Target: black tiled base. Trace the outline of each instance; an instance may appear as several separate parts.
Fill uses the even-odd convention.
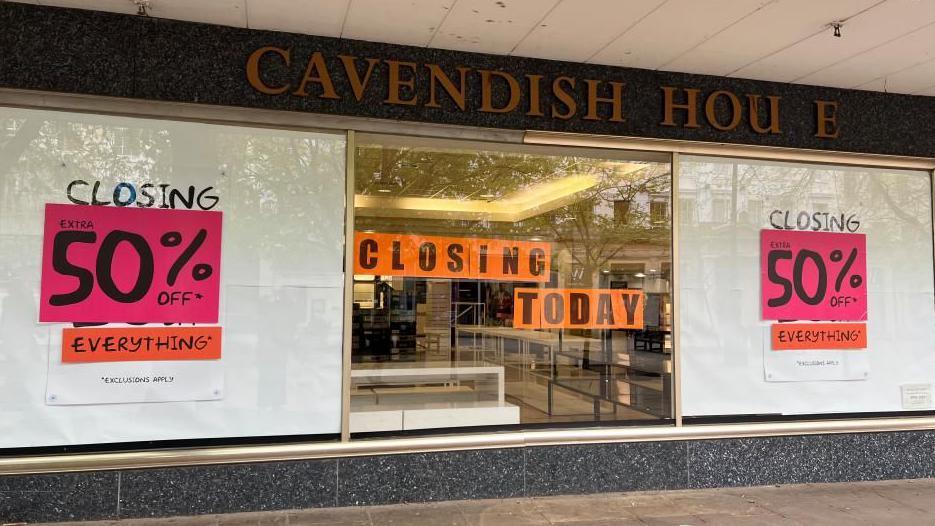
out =
[[[524,495],[524,449],[503,449],[348,458],[339,460],[337,505],[343,506],[472,499],[506,498]]]
[[[116,518],[117,512],[118,478],[117,472],[92,472],[84,473],[11,476],[0,477],[0,523],[21,522],[93,520]]]
[[[336,460],[319,460],[315,461],[284,462],[137,470],[123,472],[121,477],[120,500],[120,518],[154,517],[310,508],[335,505],[336,479]]]
[[[686,460],[686,444],[682,442],[641,442],[637,443],[599,444],[538,447],[528,449],[526,467],[527,495],[545,495],[628,491],[683,488],[687,486]]]
[[[167,468],[108,472],[0,477],[0,522],[40,522],[172,516],[322,507],[586,493],[935,477],[935,431],[878,433],[606,444],[589,444],[426,453],[287,462]]]

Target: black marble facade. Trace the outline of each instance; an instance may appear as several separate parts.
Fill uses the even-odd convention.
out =
[[[299,461],[43,475],[0,476],[0,519],[4,522],[44,522],[174,516],[304,508],[585,493],[917,478],[935,476],[935,431],[823,435],[708,440],[571,445],[442,452]]]
[[[789,84],[450,51],[219,26],[151,18],[0,2],[0,87],[320,113],[522,130],[544,130],[761,145],[912,156],[935,157],[935,98]],[[735,93],[746,106],[746,94],[781,96],[781,134],[755,134],[747,116],[735,130],[724,132],[705,124],[703,104],[699,108],[700,128],[660,126],[663,116],[662,86],[700,88],[702,97],[722,89]],[[508,72],[529,88],[525,75],[542,75],[542,107],[547,110],[555,100],[550,91],[551,81],[560,76],[576,77],[575,93],[580,111],[569,120],[527,115],[522,109],[502,114],[479,111],[479,69]],[[339,100],[320,98],[321,90],[313,84],[308,97],[261,94],[249,85],[244,67],[251,52],[265,45],[291,49],[291,67],[275,58],[266,62],[263,77],[272,85],[299,82],[310,54],[318,50],[325,56]],[[380,61],[360,102],[356,101],[338,58],[339,54],[416,63],[416,85],[422,86],[420,103],[410,106],[387,104],[387,65]],[[455,79],[457,66],[467,66],[473,73],[468,76],[468,106],[464,112],[440,89],[439,108],[425,107],[428,78],[426,63],[437,64]],[[610,105],[600,104],[601,121],[583,119],[587,88],[583,79],[603,81],[602,96],[610,95],[608,81],[624,82],[624,122],[609,122]],[[816,100],[837,101],[840,136],[834,139],[816,137]],[[727,101],[722,97],[716,107],[721,122],[729,121]],[[502,79],[493,101],[502,105],[506,96]],[[766,104],[761,99],[760,114],[765,120]]]

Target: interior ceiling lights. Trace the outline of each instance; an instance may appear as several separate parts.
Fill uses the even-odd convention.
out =
[[[480,220],[504,222],[517,222],[569,204],[577,199],[577,194],[595,187],[599,182],[599,177],[590,173],[563,177],[510,192],[497,200],[380,196],[355,194],[355,213],[360,216],[377,217],[406,217],[432,219]],[[644,164],[628,163],[617,171],[618,177],[647,168]]]

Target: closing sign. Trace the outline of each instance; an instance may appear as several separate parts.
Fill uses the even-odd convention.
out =
[[[638,330],[643,329],[644,294],[639,290],[615,289],[556,289],[516,288],[514,292],[514,327],[526,329],[557,328],[633,329]]]
[[[457,279],[479,279],[547,282],[549,278],[551,246],[548,242],[517,241],[501,239],[463,238],[451,237],[355,232],[354,273],[391,276],[452,278]]]

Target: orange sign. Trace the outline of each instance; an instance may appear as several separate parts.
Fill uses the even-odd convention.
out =
[[[355,232],[354,273],[393,276],[549,282],[551,244],[546,242],[516,241],[500,239],[489,239]]]
[[[513,326],[517,328],[532,329],[545,328],[643,329],[643,319],[644,297],[642,290],[616,289],[556,289],[518,288],[514,291],[514,313]]]
[[[866,349],[867,343],[866,323],[785,323],[771,325],[772,350],[837,349]]]
[[[62,348],[62,363],[74,363],[129,361],[198,360],[221,359],[221,327],[178,327],[67,328],[63,329]]]

